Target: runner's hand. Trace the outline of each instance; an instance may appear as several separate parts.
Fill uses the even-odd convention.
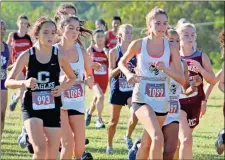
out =
[[[126,75],[127,80],[129,84],[133,84],[141,82],[140,81],[138,75],[131,73],[130,73]]]
[[[32,89],[36,87],[37,83],[37,79],[36,78],[32,78],[32,77],[24,81],[24,84],[26,88],[31,88]]]
[[[89,78],[88,76],[86,80],[85,78],[86,83],[91,90],[94,84],[94,81],[92,77],[93,76],[89,76]]]
[[[195,75],[194,77],[193,75],[193,85],[197,87],[198,86],[203,83],[202,79],[199,75]]]
[[[163,61],[159,61],[152,64],[153,65],[158,69],[164,72],[166,69],[166,67]]]
[[[101,64],[97,62],[93,62],[92,64],[94,69],[95,70],[99,71],[101,69],[102,65]]]
[[[60,86],[57,86],[51,90],[51,94],[52,93],[54,97],[59,97],[64,90],[63,90],[62,86],[58,85]]]

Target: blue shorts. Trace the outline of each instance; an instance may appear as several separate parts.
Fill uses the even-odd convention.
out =
[[[1,90],[7,90],[7,89],[4,84],[5,84],[5,81],[7,80],[1,80]]]
[[[110,93],[110,104],[120,105],[123,106],[127,105],[127,100],[132,97],[132,91],[126,92],[122,92],[118,90],[111,90]]]

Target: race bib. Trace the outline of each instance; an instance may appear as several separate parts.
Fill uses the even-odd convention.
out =
[[[73,87],[71,89],[64,91],[64,102],[75,102],[84,100],[84,90],[82,86],[82,84],[75,84],[77,85],[73,85]]]
[[[94,74],[97,75],[106,75],[107,71],[107,66],[104,64],[102,64],[100,70],[96,71],[98,70],[94,70]]]
[[[33,103],[32,107],[33,105],[33,110],[38,110],[53,109],[55,108],[55,104],[54,97],[51,92],[52,91],[41,91],[37,92],[32,92],[32,101]]]
[[[170,101],[169,104],[170,102],[169,112],[167,113],[174,114],[178,113],[179,105],[178,101]]]
[[[8,77],[6,77],[7,73],[6,75],[6,70],[5,69],[1,69],[1,80],[4,80]]]
[[[120,79],[119,77],[119,89],[121,92],[132,91],[135,85],[136,84],[129,84],[126,79],[121,79],[123,78]]]
[[[145,91],[145,93],[147,96],[153,98],[151,97],[158,98],[164,98],[165,96],[165,84],[148,84],[150,83],[146,84]]]

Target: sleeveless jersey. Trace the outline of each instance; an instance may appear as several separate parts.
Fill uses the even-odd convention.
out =
[[[7,77],[7,67],[9,59],[10,54],[9,51],[8,45],[4,42],[3,43],[4,47],[4,51],[2,52],[1,53],[1,89],[6,89],[4,85],[5,81]]]
[[[169,67],[170,55],[170,50],[169,41],[164,39],[164,51],[161,57],[154,57],[149,55],[147,51],[147,45],[148,37],[144,37],[142,41],[141,50],[140,54],[138,54],[137,59],[138,60],[137,64],[137,69],[138,73],[136,73],[140,76],[146,77],[148,79],[141,79],[140,83],[136,83],[134,89],[132,98],[132,102],[145,103],[149,105],[153,108],[155,112],[162,113],[164,113],[168,111],[169,85],[170,81],[169,83],[170,78],[166,74],[159,70],[154,66],[153,67],[152,62],[163,61],[167,69]]]
[[[49,62],[44,64],[39,62],[36,57],[35,48],[33,47],[29,49],[29,53],[30,53],[28,66],[27,71],[26,79],[28,79],[32,77],[37,79],[38,83],[34,89],[28,88],[26,88],[24,95],[23,101],[23,105],[25,110],[30,109],[31,106],[34,110],[39,110],[56,109],[61,107],[62,106],[61,97],[54,97],[51,92],[51,88],[52,89],[59,85],[60,67],[58,59],[58,51],[59,50],[54,47],[52,49],[52,54],[51,58]]]
[[[114,90],[124,92],[129,92],[133,91],[134,85],[135,84],[128,84],[126,77],[121,71],[120,74],[115,77],[114,76],[111,80],[111,85],[110,83],[111,87],[110,86],[111,90]],[[136,57],[134,57],[128,62],[127,66],[128,64],[128,69],[133,73],[135,73],[134,70],[137,64],[137,62]],[[117,53],[116,67],[118,67],[118,63],[121,58],[123,55],[122,50],[121,52],[121,47],[118,45],[117,47],[116,45]]]
[[[27,34],[26,33],[23,37],[19,37],[16,31],[13,35],[12,48],[12,60],[13,64],[15,62],[17,58],[21,53],[22,52],[30,48],[31,46],[32,48],[32,42],[30,36]]]
[[[115,36],[111,30],[109,31],[108,32],[108,36],[107,43],[107,47],[111,49],[115,47],[117,44],[117,39],[116,34]]]
[[[191,82],[193,80],[193,76],[198,75],[203,79],[203,76],[195,70],[195,67],[190,65],[190,61],[188,60],[194,60],[198,61],[201,65],[202,67],[202,52],[200,51],[196,51],[195,53],[190,56],[181,56],[181,58],[182,60],[187,62],[188,68],[189,81]],[[203,84],[201,84],[200,86],[199,84],[197,91],[196,91],[190,95],[186,96],[188,95],[182,94],[180,96],[180,103],[183,104],[189,103],[189,101],[193,101],[206,99],[205,98],[205,94],[203,88]]]
[[[76,76],[76,81],[77,83],[72,86],[73,87],[63,92],[65,93],[62,94],[63,108],[64,109],[69,109],[76,110],[82,113],[86,112],[85,111],[85,93],[84,82],[83,84],[85,70],[84,69],[84,60],[82,51],[80,46],[77,42],[74,46],[77,50],[78,54],[78,61],[76,62],[70,62],[70,65],[73,70],[73,71]],[[58,48],[58,44],[54,45]],[[61,73],[61,75],[63,74],[65,73]]]
[[[108,58],[105,53],[104,51],[99,51],[101,52],[95,51],[97,50],[93,47],[90,49],[92,49],[91,58],[92,58],[92,62],[97,62],[101,64],[101,69],[98,71],[97,71],[93,69],[93,73],[94,79],[96,83],[106,83],[107,85],[108,81]]]

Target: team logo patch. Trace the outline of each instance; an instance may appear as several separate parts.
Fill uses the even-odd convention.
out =
[[[151,73],[154,73],[154,75],[158,75],[159,74],[159,70],[153,65],[150,65],[149,69]]]
[[[170,92],[173,94],[175,94],[177,89],[177,85],[173,83],[171,83],[170,88]]]

